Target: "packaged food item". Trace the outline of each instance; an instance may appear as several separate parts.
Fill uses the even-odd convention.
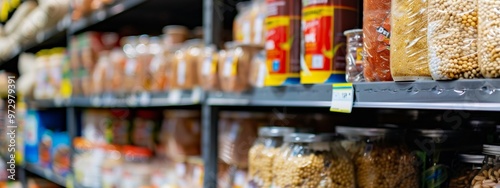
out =
[[[241,168],[248,168],[248,152],[253,143],[257,137],[257,129],[259,125],[259,119],[261,120],[266,117],[264,114],[260,114],[244,112],[221,112],[221,118],[224,119],[219,125],[219,158],[224,162],[231,165]]]
[[[273,164],[274,158],[278,155],[279,149],[282,145],[284,136],[285,136],[294,132],[294,129],[289,127],[263,127],[259,128],[258,137],[249,151],[248,164],[248,169],[249,181],[252,187],[271,187],[273,180]]]
[[[250,65],[251,59],[256,52],[257,52],[258,48],[252,46],[236,44],[227,42],[226,45],[226,50],[222,53],[219,54],[219,64],[218,66],[220,71],[218,71],[222,91],[229,92],[236,92],[236,93],[245,91],[249,89],[249,83]]]
[[[198,61],[200,54],[200,50],[202,46],[202,41],[199,39],[192,39],[185,42],[184,47],[176,52],[175,52],[173,64],[172,69],[173,67],[173,77],[172,88],[177,89],[191,89],[198,85],[197,71],[197,67]]]
[[[127,58],[126,60],[124,72],[124,81],[123,79],[121,83],[122,85],[122,89],[119,93],[128,93],[133,91],[134,85],[136,83],[137,69],[138,63],[136,59],[137,55],[136,46],[137,48],[138,42],[138,38],[135,36],[128,36],[130,37],[126,37],[122,38],[121,43],[123,47],[123,50]]]
[[[266,33],[267,35],[266,29],[266,25],[265,21],[267,16],[266,0],[254,0],[253,2],[252,9],[255,15],[252,25],[252,44],[259,46],[264,47],[266,39]]]
[[[266,0],[266,5],[268,14],[266,20],[266,27],[267,33],[265,49],[266,49],[266,64],[268,72],[268,75],[265,79],[264,84],[267,86],[276,86],[294,84],[298,84],[300,79],[300,47],[301,41],[299,37],[301,32],[301,24],[300,20],[301,12],[301,1],[271,0]]]
[[[363,11],[363,43],[365,56],[363,61],[364,63],[364,76],[367,81],[393,81],[390,69],[390,40],[391,26],[390,22],[391,0],[364,0]]]
[[[201,127],[200,112],[193,110],[168,110],[164,112],[164,118],[162,127],[162,131],[166,131],[167,152],[167,156],[172,159],[179,160],[185,159],[188,156],[197,156],[201,155]]]
[[[148,91],[150,90],[150,82],[152,81],[149,76],[149,70],[151,61],[153,57],[153,54],[148,50],[150,50],[149,45],[150,47],[150,37],[147,35],[141,35],[138,39],[138,44],[136,47],[136,61],[137,65],[135,67],[136,76],[135,77],[135,83],[133,87],[133,92],[137,92]]]
[[[483,0],[478,0],[478,20],[481,20],[478,22],[478,48],[479,64],[481,71],[482,75],[487,78],[495,78],[500,77],[500,59],[497,54],[499,50],[498,44],[498,37],[500,32],[498,20],[500,19],[499,14],[495,10],[499,9],[500,7],[495,1]]]
[[[151,180],[151,167],[149,163],[151,159],[152,155],[152,151],[148,149],[134,146],[123,146],[123,153],[124,157],[123,172],[119,183],[119,187],[126,188],[136,188],[141,187],[150,186]]]
[[[201,49],[201,54],[200,54],[197,67],[198,71],[198,78],[199,84],[204,90],[209,91],[217,90],[219,88],[218,73],[217,75],[218,70],[218,66],[217,65],[219,60],[219,56],[216,49],[215,45],[211,45],[205,47]]]
[[[121,153],[121,148],[115,145],[105,144],[100,146],[104,155],[104,156],[101,168],[101,184],[103,188],[111,188],[118,187],[120,183],[121,179],[122,170],[122,166],[124,162],[124,158]]]
[[[145,78],[149,85],[149,91],[158,92],[163,90],[165,85],[166,85],[165,80],[166,82],[165,76],[166,72],[164,64],[165,64],[164,51],[163,45],[162,45],[159,37],[150,37],[148,48],[152,59],[150,60],[149,67],[146,67],[146,71],[147,73]]]
[[[346,49],[345,44],[346,40],[343,34],[344,30],[356,28],[358,13],[358,1],[336,1],[332,0],[322,1],[307,0],[302,2],[303,8],[302,8],[303,32],[302,36],[303,40],[303,61],[301,75],[301,83],[306,84],[328,83],[339,82],[345,82],[345,61]]]
[[[484,155],[476,154],[459,154],[456,160],[453,165],[454,172],[452,178],[451,178],[449,187],[460,188],[470,188],[472,182],[474,178],[480,171],[483,164],[483,161],[485,157]]]
[[[25,139],[24,152],[25,150],[25,162],[30,163],[38,163],[39,159],[39,152],[38,147],[40,143],[41,137],[43,133],[44,128],[40,126],[38,120],[37,120],[39,117],[35,110],[28,110],[26,111],[25,120],[25,125],[24,129],[23,136]]]
[[[73,154],[72,166],[75,179],[76,182],[82,186],[95,188],[100,187],[101,183],[100,178],[101,171],[100,167],[103,157],[102,152],[98,152],[98,150],[94,150],[98,147],[91,142],[81,137],[73,138],[73,143],[75,151]]]
[[[367,128],[349,127],[337,126],[335,131],[349,138],[357,138],[349,146],[353,156],[356,169],[357,186],[361,188],[390,187],[419,187],[419,174],[418,169],[415,165],[417,160],[408,147],[404,144],[401,133],[397,130],[384,128]]]
[[[266,51],[262,50],[253,56],[250,67],[250,75],[249,82],[251,86],[256,87],[263,87],[264,85],[265,80],[268,73],[266,62]]]
[[[233,27],[233,38],[235,42],[243,43],[248,45],[251,41],[251,32],[252,34],[251,25],[251,21],[253,20],[250,15],[251,13],[251,5],[252,5],[250,1],[246,1],[248,2],[241,2],[236,5],[238,12],[234,20]]]
[[[130,133],[129,131],[131,127],[131,124],[129,120],[131,111],[124,109],[111,109],[110,112],[110,125],[111,127],[109,128],[111,132],[110,135],[111,139],[110,139],[112,144],[121,145],[126,145],[130,144],[129,137],[130,139]]]
[[[153,150],[155,145],[155,136],[154,132],[159,127],[157,123],[158,117],[160,115],[155,112],[157,111],[147,110],[138,110],[133,123],[131,134],[131,141],[134,145],[146,148]]]
[[[334,144],[337,138],[334,135],[328,134],[319,135],[303,133],[296,133],[285,136],[284,140],[286,144],[282,146],[279,154],[275,159],[273,165],[273,185],[279,187],[355,187],[355,175],[353,163],[345,152],[338,144]]]
[[[483,148],[483,154],[485,154],[485,156],[481,170],[474,178],[471,183],[471,187],[479,187],[492,188],[500,186],[500,182],[498,181],[500,174],[500,165],[498,161],[498,159],[500,156],[500,146],[496,145],[484,145]]]
[[[221,188],[225,188],[229,187],[236,188],[248,188],[253,186],[249,186],[247,182],[248,182],[247,170],[246,169],[242,169],[232,166],[226,166],[227,169],[223,169],[219,176],[220,176],[217,181],[218,186],[216,187]]]
[[[52,159],[52,153],[53,142],[52,135],[52,131],[45,129],[41,137],[40,144],[38,145],[39,161],[39,165],[44,168],[50,168]]]
[[[52,135],[52,142],[53,142],[51,150],[52,162],[52,168],[53,172],[57,174],[62,176],[66,176],[70,171],[70,156],[71,154],[70,143],[71,145],[69,136],[67,132],[54,132]]]
[[[427,80],[432,79],[430,74],[428,60],[427,25],[427,11],[428,7],[427,0],[392,0],[391,9],[391,22],[392,26],[391,31],[390,42],[391,46],[390,51],[390,67],[392,76],[395,81]]]
[[[183,42],[187,39],[189,32],[187,28],[183,26],[177,25],[168,25],[170,26],[166,26],[163,28],[164,38],[164,46],[167,50],[168,49]]]
[[[50,88],[49,83],[46,82],[46,80],[49,80],[48,70],[49,60],[49,56],[50,54],[48,50],[41,50],[36,54],[37,56],[36,62],[37,72],[37,81],[35,85],[34,93],[33,94],[35,99],[47,99],[48,97],[48,88]]]
[[[92,88],[93,86],[92,93],[94,95],[98,95],[103,93],[105,89],[106,82],[103,82],[103,80],[109,80],[107,79],[106,78],[106,72],[112,69],[109,58],[109,53],[108,51],[104,51],[99,53],[99,59],[96,65],[95,69],[92,74]]]
[[[428,0],[428,16],[428,26],[429,66],[433,80],[446,80],[464,78],[479,78],[482,76],[478,61],[478,48],[477,44],[478,36],[478,0],[452,1]]]
[[[347,43],[346,66],[346,82],[360,82],[364,81],[363,68],[363,33],[362,29],[353,29],[351,30],[346,30],[344,33],[347,39]]]
[[[198,188],[203,188],[203,183],[204,183],[203,179],[204,173],[203,167],[204,169],[203,160],[200,158],[202,157],[189,157],[186,164],[188,168],[188,181],[189,187]]]

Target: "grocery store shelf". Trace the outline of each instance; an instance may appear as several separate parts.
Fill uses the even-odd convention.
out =
[[[358,83],[354,84],[355,100],[353,106],[360,108],[385,108],[408,109],[440,109],[494,111],[500,111],[500,80],[486,79],[480,79],[476,80],[436,81],[404,82],[384,82]],[[295,86],[258,88],[250,92],[241,94],[230,94],[219,92],[210,93],[207,102],[209,105],[222,106],[285,106],[308,107],[328,107],[331,105],[332,89],[332,85],[299,85]]]
[[[92,13],[88,16],[81,19],[71,24],[69,31],[70,34],[74,34],[87,28],[104,21],[121,13],[128,10],[133,8],[149,0],[121,0],[116,3],[112,5],[104,7]]]
[[[29,50],[36,47],[41,44],[48,42],[48,41],[53,39],[57,36],[62,36],[64,39],[66,36],[66,31],[70,24],[70,17],[71,16],[67,15],[62,19],[53,27],[49,28],[37,33],[35,39],[30,41],[26,44],[19,46],[14,46],[13,45],[11,54],[4,58],[0,58],[0,64],[2,64],[6,62],[10,62],[13,59],[20,55],[21,53]]]
[[[29,163],[24,166],[23,167],[28,171],[46,179],[61,186],[66,187],[66,178],[64,177],[53,173],[52,170],[45,168],[39,166],[34,164],[29,164]]]
[[[177,106],[183,106],[196,105],[201,103],[203,98],[204,92],[200,89],[183,91],[177,90],[163,93],[141,93],[133,95],[119,96],[109,94],[90,97],[76,97],[69,99],[51,99],[27,101],[28,105],[33,108],[46,108],[69,107],[90,107],[103,108],[126,107],[154,107]]]

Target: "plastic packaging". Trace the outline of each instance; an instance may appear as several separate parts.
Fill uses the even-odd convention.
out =
[[[137,54],[136,47],[138,44],[138,38],[134,36],[131,36],[127,37],[123,37],[121,43],[123,47],[123,50],[127,58],[125,65],[124,74],[124,78],[122,81],[122,88],[120,92],[121,93],[129,93],[133,91],[135,83],[136,83],[137,70],[138,63],[136,59],[137,58]]]
[[[173,159],[180,160],[184,159],[188,156],[197,156],[201,155],[201,137],[200,112],[191,110],[171,110],[164,112],[164,118],[162,127],[162,131],[165,131],[167,136],[166,141],[167,145],[166,154],[169,157]]]
[[[250,2],[239,2],[236,7],[238,11],[238,13],[235,18],[234,20],[233,27],[233,38],[235,42],[244,43],[249,44],[251,41],[251,32],[252,34],[251,25],[251,20],[254,20],[250,17],[251,11],[251,7],[252,3]]]
[[[209,46],[207,46],[201,49],[201,54],[200,54],[197,67],[198,71],[199,84],[202,88],[203,89],[209,91],[217,90],[219,87],[218,75],[217,75],[219,58],[216,47],[213,45]]]
[[[259,125],[259,119],[261,120],[265,118],[265,115],[261,114],[250,113],[244,112],[237,112],[231,113],[227,112],[223,112],[221,115],[221,119],[225,119],[220,122],[219,129],[219,158],[227,164],[235,166],[239,168],[248,168],[248,152],[253,143],[257,137],[257,128]]]
[[[474,177],[478,174],[482,167],[485,156],[476,154],[460,154],[454,163],[453,167],[454,171],[452,178],[451,178],[449,187],[458,188],[470,188]]]
[[[100,178],[101,170],[100,165],[104,157],[102,152],[94,152],[97,146],[93,144],[85,139],[78,137],[73,140],[73,144],[75,149],[73,156],[72,165],[75,176],[75,181],[82,185],[82,186],[95,188],[100,187],[100,182],[101,184]]]
[[[164,38],[164,47],[165,49],[169,49],[184,42],[187,39],[188,35],[188,30],[186,27],[178,25],[168,25],[170,26],[166,26],[163,28]]]
[[[497,10],[500,10],[500,5],[496,1],[486,0],[478,0],[478,20],[480,20],[478,27],[479,35],[478,41],[479,53],[478,52],[479,60],[479,64],[481,71],[482,75],[487,78],[495,78],[500,77],[500,57],[497,55],[500,50],[498,45],[500,33],[500,24],[498,20],[500,20],[500,16]]]
[[[300,84],[300,47],[301,41],[300,37],[301,31],[301,24],[300,20],[301,12],[301,1],[271,0],[266,0],[268,15],[266,19],[266,25],[267,33],[265,49],[266,49],[266,64],[268,71],[268,75],[265,80],[265,86],[277,86],[295,84]]]
[[[102,151],[104,155],[104,159],[102,163],[101,170],[101,184],[103,188],[109,188],[118,187],[120,183],[121,179],[122,169],[123,171],[122,166],[124,162],[124,158],[121,153],[121,148],[117,146],[105,144],[101,146]]]
[[[148,110],[141,110],[137,112],[136,117],[134,121],[131,133],[131,140],[134,145],[150,149],[154,149],[155,142],[155,138],[154,134],[158,127],[156,120],[158,119],[158,115],[156,111]]]
[[[249,151],[249,158],[248,163],[249,169],[248,171],[250,184],[254,187],[269,187],[272,185],[273,171],[273,162],[275,157],[278,153],[283,143],[283,137],[294,132],[294,129],[289,127],[263,127],[259,129],[259,136],[252,146]]]
[[[303,40],[303,59],[301,75],[300,79],[302,84],[313,84],[326,83],[345,82],[345,69],[346,63],[345,61],[346,49],[345,45],[346,39],[343,34],[344,30],[358,28],[358,1],[346,1],[324,0],[322,1],[302,1],[303,6],[302,10]]]
[[[136,55],[136,59],[137,63],[135,73],[136,71],[135,82],[132,92],[150,91],[150,82],[152,81],[150,76],[149,75],[149,70],[151,62],[151,61],[154,56],[155,55],[150,52],[150,37],[147,35],[142,35],[138,37],[139,44],[135,47],[136,49],[137,54]],[[158,46],[159,41],[153,41],[156,42]]]
[[[483,152],[486,156],[483,162],[483,166],[478,174],[474,178],[471,183],[473,188],[477,187],[492,188],[500,186],[500,182],[498,181],[500,177],[500,160],[499,162],[500,154],[500,146],[496,145],[483,145]]]
[[[432,79],[430,74],[428,60],[427,26],[427,0],[392,0],[391,11],[391,25],[392,23],[390,43],[391,44],[390,63],[391,72],[392,76],[395,81],[404,81]]]
[[[193,39],[187,41],[182,49],[175,52],[173,64],[172,69],[173,76],[172,83],[172,89],[191,89],[198,85],[197,70],[197,66],[200,54],[200,50],[202,47],[202,41],[199,39]]]
[[[362,29],[354,29],[343,32],[347,39],[347,43],[346,66],[346,82],[359,82],[364,81],[363,68],[363,59],[362,55],[363,49],[363,43],[362,36],[363,38],[363,33]]]
[[[219,69],[218,73],[222,91],[229,92],[236,92],[236,93],[245,91],[250,88],[249,79],[250,69],[250,65],[251,59],[256,52],[258,48],[247,45],[236,45],[233,43],[226,43],[226,50],[222,53],[219,54]]]
[[[106,87],[105,86],[107,82],[103,82],[103,80],[108,80],[106,76],[106,72],[110,70],[113,70],[110,63],[109,57],[109,53],[108,51],[104,51],[99,53],[99,56],[98,61],[94,70],[92,74],[92,88],[93,86],[92,93],[94,95],[98,95],[103,93]]]
[[[285,145],[283,145],[279,155],[275,158],[273,166],[273,172],[275,175],[273,178],[273,185],[279,187],[355,187],[355,176],[354,167],[352,162],[347,154],[339,144],[335,142],[336,136],[328,134],[318,135],[302,133],[295,133],[284,137]]]
[[[349,138],[357,138],[352,143],[349,150],[353,152],[354,161],[356,166],[358,187],[363,188],[394,187],[419,187],[419,176],[418,169],[414,166],[417,159],[403,142],[400,132],[391,129],[379,128],[365,128],[347,127],[338,126],[335,131]]]
[[[429,0],[428,19],[429,66],[433,80],[446,80],[464,78],[478,78],[482,77],[478,63],[478,49],[477,47],[478,33],[477,23],[478,24],[477,0],[449,1],[433,0]]]
[[[364,0],[363,21],[363,32],[364,36],[363,39],[365,56],[363,61],[364,63],[364,76],[367,81],[392,81],[392,78],[390,70],[390,45],[389,41],[391,30],[390,18],[391,6],[391,0]]]
[[[250,75],[249,82],[251,86],[256,87],[263,87],[264,85],[265,80],[268,74],[268,72],[266,64],[266,52],[263,50],[253,56],[250,67]]]
[[[120,181],[119,180],[120,186],[118,187],[127,188],[133,188],[149,186],[151,181],[151,171],[152,173],[151,167],[149,163],[152,157],[152,153],[149,149],[133,146],[123,146],[124,163],[123,168],[123,172]]]

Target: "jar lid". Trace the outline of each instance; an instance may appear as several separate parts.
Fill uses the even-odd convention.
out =
[[[287,135],[284,137],[284,141],[290,143],[311,143],[316,142],[315,134],[299,133],[294,133],[292,134]]]
[[[258,135],[260,136],[271,137],[283,137],[287,135],[291,134],[294,132],[294,128],[290,127],[261,127],[260,129],[259,127],[259,131]]]
[[[441,130],[423,129],[414,130],[414,133],[415,131],[417,135],[430,138],[441,138],[445,136],[448,137],[452,136],[453,137],[462,135],[459,133],[461,133],[460,131],[450,130]]]
[[[357,136],[377,136],[394,135],[398,133],[399,133],[399,131],[394,129],[386,128],[369,128],[355,127],[337,126],[336,128],[336,132],[340,134],[346,135]]]
[[[490,145],[487,144],[483,145],[483,154],[490,155],[500,155],[500,146],[496,145]]]
[[[484,155],[478,154],[459,154],[459,158],[461,162],[469,163],[474,164],[482,164],[485,157]]]
[[[347,36],[347,35],[359,33],[362,34],[363,30],[361,29],[352,29],[344,31],[344,35]]]

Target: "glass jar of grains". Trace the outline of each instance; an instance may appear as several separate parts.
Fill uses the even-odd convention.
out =
[[[283,137],[294,132],[294,129],[289,127],[263,127],[259,129],[259,130],[257,139],[252,146],[249,151],[249,170],[250,184],[254,187],[270,187],[272,183],[273,160],[283,143]]]
[[[418,187],[418,176],[417,169],[414,165],[416,161],[415,157],[411,153],[407,146],[402,141],[401,132],[395,129],[381,128],[370,128],[348,127],[339,127],[335,128],[337,132],[350,138],[357,138],[350,146],[350,151],[357,152],[353,155],[357,173],[358,188],[404,187]]]
[[[476,154],[459,154],[457,160],[454,162],[453,167],[454,170],[452,178],[451,178],[449,187],[458,188],[467,188],[471,187],[471,183],[474,178],[480,171],[483,164],[483,161],[485,157],[484,155]]]
[[[355,182],[354,167],[345,151],[340,147],[340,143],[334,144],[338,138],[334,135],[330,134],[323,134],[319,135],[302,133],[295,133],[284,137],[285,144],[283,145],[278,155],[275,159],[273,165],[273,185],[280,188],[289,187],[355,187]]]
[[[500,146],[496,145],[483,145],[483,152],[486,156],[483,162],[484,164],[480,172],[472,179],[472,183],[471,187],[474,187],[492,188],[500,186]]]

